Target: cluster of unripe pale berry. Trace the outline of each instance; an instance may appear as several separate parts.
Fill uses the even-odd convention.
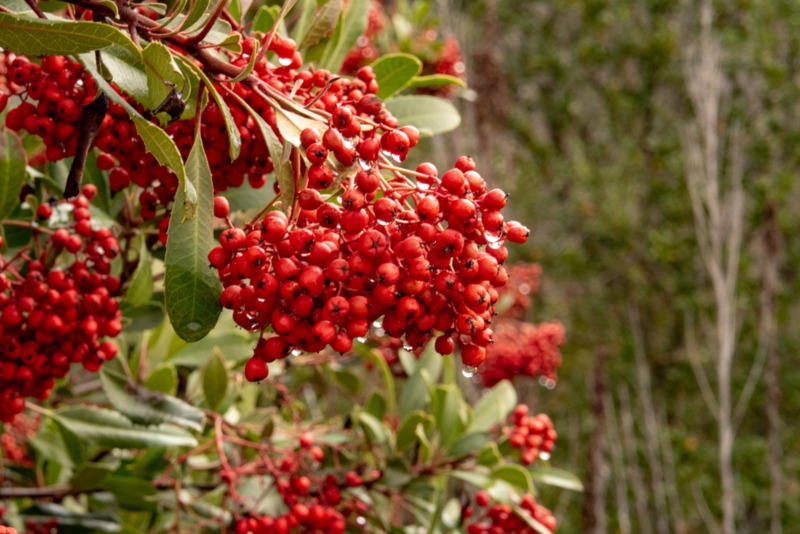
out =
[[[478,492],[475,497],[475,503],[480,509],[480,515],[476,515],[472,509],[472,516],[468,522],[466,530],[468,534],[534,534],[538,531],[526,523],[509,505],[500,503],[492,503],[491,497],[485,492]],[[519,503],[520,507],[549,531],[555,532],[557,524],[552,512],[545,507],[538,504],[532,494],[525,494]]]
[[[342,534],[348,527],[358,527],[359,517],[368,510],[368,505],[359,499],[347,494],[347,489],[361,486],[365,483],[356,471],[347,471],[343,477],[332,473],[322,474],[317,472],[325,455],[323,449],[315,445],[311,435],[306,433],[300,436],[298,448],[289,452],[274,465],[272,475],[275,479],[275,486],[287,510],[284,514],[277,516],[253,513],[240,517],[235,524],[235,533],[240,534],[284,534],[295,533],[302,534],[321,533]]]
[[[511,426],[501,429],[503,433],[508,435],[510,446],[519,451],[521,464],[528,465],[533,463],[539,458],[548,459],[555,446],[557,435],[550,418],[545,414],[529,415],[527,405],[517,405],[510,419]]]
[[[24,397],[47,398],[56,380],[66,375],[72,363],[79,363],[90,372],[96,372],[104,362],[116,356],[118,346],[105,339],[116,337],[122,329],[121,315],[116,297],[121,281],[109,273],[111,260],[119,254],[118,241],[109,229],[92,227],[88,202],[96,193],[96,188],[91,185],[84,187],[82,195],[59,207],[59,216],[68,210],[69,224],[53,230],[44,226],[34,230],[46,238],[34,248],[36,258],[29,256],[30,250],[21,252],[9,260],[0,260],[0,405],[0,421],[9,422],[24,408]],[[37,211],[39,218],[45,220],[54,215],[50,204],[42,204]]]

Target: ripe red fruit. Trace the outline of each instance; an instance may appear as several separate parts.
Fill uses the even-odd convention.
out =
[[[225,218],[229,216],[230,212],[230,206],[228,201],[225,197],[219,196],[214,197],[213,206],[214,216],[220,218]]]
[[[37,217],[40,219],[45,220],[49,219],[52,215],[53,210],[51,205],[48,203],[43,203],[38,206],[37,211]]]
[[[251,382],[257,382],[266,378],[269,373],[268,367],[265,361],[255,357],[251,357],[247,362],[245,366],[245,378]]]

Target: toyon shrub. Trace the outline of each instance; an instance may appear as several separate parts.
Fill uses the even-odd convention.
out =
[[[32,1],[0,9],[0,390],[4,471],[0,485],[5,532],[94,531],[284,533],[394,532],[412,524],[431,532],[553,532],[557,520],[533,495],[535,481],[579,491],[577,479],[548,465],[557,434],[546,414],[531,416],[510,383],[519,376],[543,377],[554,384],[564,332],[557,323],[534,326],[515,319],[495,330],[509,284],[508,247],[526,243],[530,231],[504,214],[508,196],[489,181],[469,155],[440,167],[426,160],[426,138],[455,128],[460,120],[453,103],[416,92],[464,83],[457,77],[425,72],[419,58],[399,52],[354,66],[353,54],[382,30],[369,0],[307,2],[248,8],[243,4],[68,1],[60,4]],[[457,44],[449,43],[447,57],[461,62]]]

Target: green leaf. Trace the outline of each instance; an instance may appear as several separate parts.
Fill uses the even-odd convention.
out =
[[[417,426],[420,424],[427,428],[431,427],[433,422],[431,416],[421,410],[415,410],[403,418],[397,431],[396,438],[396,446],[399,451],[405,450],[415,444],[418,440],[416,433]]]
[[[69,430],[83,439],[92,441],[102,446],[121,448],[143,448],[157,446],[175,447],[184,446],[191,447],[197,444],[196,439],[184,430],[163,425],[148,427],[135,426],[131,421],[118,412],[90,406],[64,408],[54,413],[53,418]]]
[[[474,454],[487,444],[492,439],[488,432],[472,432],[463,434],[455,440],[448,450],[448,456],[454,458],[460,458]]]
[[[31,56],[80,54],[103,49],[116,44],[126,50],[132,56],[141,58],[140,51],[125,33],[108,24],[95,22],[79,21],[50,20],[17,16],[0,12],[0,47],[7,51]]]
[[[177,398],[151,391],[136,384],[132,384],[104,369],[101,373],[101,378],[104,390],[112,405],[120,412],[136,423],[151,425],[165,423],[170,423],[200,431],[205,418],[202,411]]]
[[[423,369],[418,369],[412,376],[407,379],[400,390],[399,405],[399,413],[401,417],[404,417],[413,411],[425,408],[430,402],[430,391],[432,384],[427,371]]]
[[[308,128],[317,130],[320,134],[324,133],[325,127],[325,123],[317,119],[312,119],[291,111],[275,107],[276,123],[278,130],[285,141],[296,147],[301,147],[300,136],[302,130]]]
[[[152,262],[149,251],[142,239],[136,270],[131,277],[131,281],[125,295],[125,301],[134,307],[146,305],[149,302],[153,294],[154,286],[152,274]]]
[[[458,127],[461,121],[460,114],[453,104],[443,99],[431,96],[421,95],[404,95],[394,97],[385,101],[386,108],[397,118],[399,125],[411,125],[417,127],[422,134],[435,135],[450,131]]]
[[[174,365],[170,364],[159,364],[153,371],[144,382],[144,386],[149,390],[164,393],[168,395],[174,395],[177,390],[178,382],[178,378],[177,371]]]
[[[21,515],[28,518],[35,518],[44,520],[55,517],[59,526],[59,531],[66,531],[70,527],[76,527],[75,532],[120,532],[121,525],[116,517],[106,512],[98,513],[81,513],[73,511],[60,504],[40,502],[21,511]]]
[[[434,87],[449,85],[456,85],[462,87],[466,87],[466,82],[458,77],[442,74],[431,74],[433,75],[415,76],[405,88],[408,89],[412,89]]]
[[[214,352],[203,370],[202,385],[202,389],[208,404],[211,409],[217,409],[225,398],[229,382],[229,375],[223,359],[219,353]]]
[[[365,406],[366,411],[381,421],[385,417],[387,410],[387,402],[385,397],[379,392],[374,392],[369,398]]]
[[[165,311],[163,305],[159,302],[150,300],[146,305],[134,307],[126,302],[122,302],[120,307],[123,315],[123,325],[126,332],[139,332],[157,327],[164,319]]]
[[[288,214],[292,207],[295,195],[295,188],[294,173],[289,159],[292,150],[289,143],[282,143],[270,127],[266,132],[266,140],[273,163],[275,176],[279,189],[281,199],[280,204],[281,209]],[[281,113],[276,113],[277,117]]]
[[[213,225],[213,183],[199,132],[187,161],[187,181],[197,193],[197,213],[193,218],[187,218],[184,195],[179,187],[174,203],[169,225],[166,255],[165,294],[166,309],[173,327],[178,336],[190,342],[204,338],[217,322],[221,309],[219,298],[221,285],[217,276],[208,263],[208,254],[214,246]]]
[[[6,219],[19,204],[19,197],[26,174],[26,153],[19,137],[8,129],[3,128],[0,134],[0,220]]]
[[[234,121],[233,117],[227,104],[217,90],[215,85],[206,75],[203,70],[198,67],[189,59],[178,55],[177,59],[194,72],[205,85],[211,96],[217,105],[224,118],[229,141],[229,156],[231,161],[235,161],[239,156],[241,148],[241,137],[237,126]]]
[[[230,83],[238,82],[245,79],[253,70],[255,66],[258,53],[260,45],[260,41],[254,41],[254,47],[247,64],[240,74],[235,77],[230,79]]]
[[[336,364],[332,364],[328,367],[331,380],[340,386],[350,395],[357,395],[361,390],[362,386],[361,381],[357,375],[350,370],[342,367]]]
[[[479,453],[476,460],[479,465],[490,467],[497,465],[503,461],[503,456],[496,442],[491,442],[486,444]],[[472,435],[471,433],[466,435]]]
[[[519,464],[506,464],[495,467],[492,471],[491,475],[493,479],[504,481],[524,493],[533,492],[533,480],[530,472]]]
[[[150,107],[148,95],[147,77],[141,54],[133,55],[126,49],[115,45],[102,51],[101,58],[103,68],[110,74],[112,80],[123,93],[127,94],[146,107]]]
[[[224,356],[225,360],[236,362],[249,358],[253,351],[253,342],[250,338],[239,333],[231,332],[218,333],[216,330],[201,341],[189,344],[176,352],[169,361],[176,366],[199,367],[205,365],[213,353],[218,353]]]
[[[498,424],[504,421],[513,409],[517,402],[517,395],[511,383],[507,380],[503,380],[483,395],[475,406],[471,422],[468,426],[467,432],[487,431]]]
[[[253,22],[252,29],[259,32],[266,33],[271,30],[276,19],[277,19],[280,12],[280,7],[276,5],[266,6],[262,5],[257,11]]]
[[[347,53],[356,45],[359,38],[366,30],[371,0],[352,0],[347,7],[340,15],[334,33],[324,51],[319,66],[332,72],[339,72]]]
[[[581,492],[585,490],[582,482],[576,475],[565,470],[544,466],[539,463],[534,463],[528,469],[531,474],[534,481],[544,484],[574,491]]]
[[[420,446],[419,451],[419,459],[423,462],[429,461],[433,456],[433,447],[427,434],[425,426],[421,423],[416,426],[415,434],[419,441]]]
[[[375,443],[385,443],[389,437],[389,432],[386,426],[380,421],[370,414],[365,412],[359,412],[357,415],[357,420],[370,440]]]
[[[70,482],[70,486],[76,489],[85,491],[95,489],[101,487],[104,481],[116,470],[118,466],[112,464],[88,462],[78,467],[75,471]]]
[[[134,510],[153,511],[157,510],[158,506],[156,499],[157,490],[151,481],[129,476],[114,476],[104,482],[104,488],[113,493],[119,506],[128,510]]]
[[[446,446],[454,441],[463,431],[463,425],[459,418],[459,412],[461,399],[460,392],[454,385],[447,384],[438,386],[434,389],[432,401],[432,410],[440,440],[441,446]]]
[[[334,29],[341,10],[341,0],[330,0],[325,3],[316,10],[316,12],[312,9],[308,11],[313,17],[308,17],[308,22],[306,25],[303,18],[299,19],[303,24],[298,23],[296,28],[295,39],[298,44],[298,48],[302,50],[314,45],[331,35]],[[305,5],[317,6],[315,0],[306,0]]]
[[[178,92],[182,92],[186,83],[180,70],[174,60],[172,55],[167,47],[159,42],[153,41],[146,46],[142,52],[147,80],[148,97],[146,105],[149,109],[153,109],[160,105],[170,95],[173,84]]]
[[[405,88],[422,70],[422,64],[420,60],[414,56],[409,54],[400,53],[382,56],[371,64],[375,74],[379,87],[378,96],[384,99],[388,98]]]

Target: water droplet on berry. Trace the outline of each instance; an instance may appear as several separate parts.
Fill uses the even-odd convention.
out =
[[[419,190],[426,191],[426,190],[430,189],[430,184],[425,182],[419,181],[417,183],[417,187]]]
[[[390,221],[386,221],[379,219],[377,219],[377,223],[382,226],[388,226],[390,223]]]
[[[356,517],[356,521],[358,524],[362,526],[366,524],[366,522],[367,522],[365,518],[361,516]]]
[[[278,61],[280,65],[285,67],[291,65],[293,61],[293,58],[289,57],[285,58],[279,56]]]
[[[489,245],[495,244],[500,242],[502,236],[500,232],[495,232],[487,230],[484,232],[484,236]]]
[[[382,322],[378,319],[377,319],[373,322],[372,326],[376,328],[381,328],[382,326]]]
[[[365,343],[367,339],[366,335],[361,337],[357,337],[356,340],[357,341],[360,343]]]
[[[358,158],[358,163],[360,167],[364,170],[369,170],[372,166],[370,162],[361,158]]]
[[[473,366],[463,366],[462,371],[461,370],[462,374],[465,378],[470,378],[474,377],[477,372],[477,368]]]
[[[542,451],[542,452],[539,453],[539,458],[544,461],[548,461],[550,459],[551,455],[550,453]]]
[[[390,154],[391,159],[398,163],[400,163],[404,160],[403,157],[395,154]]]
[[[293,349],[291,352],[291,356],[299,356],[301,353],[302,355],[302,350],[298,349]]]

